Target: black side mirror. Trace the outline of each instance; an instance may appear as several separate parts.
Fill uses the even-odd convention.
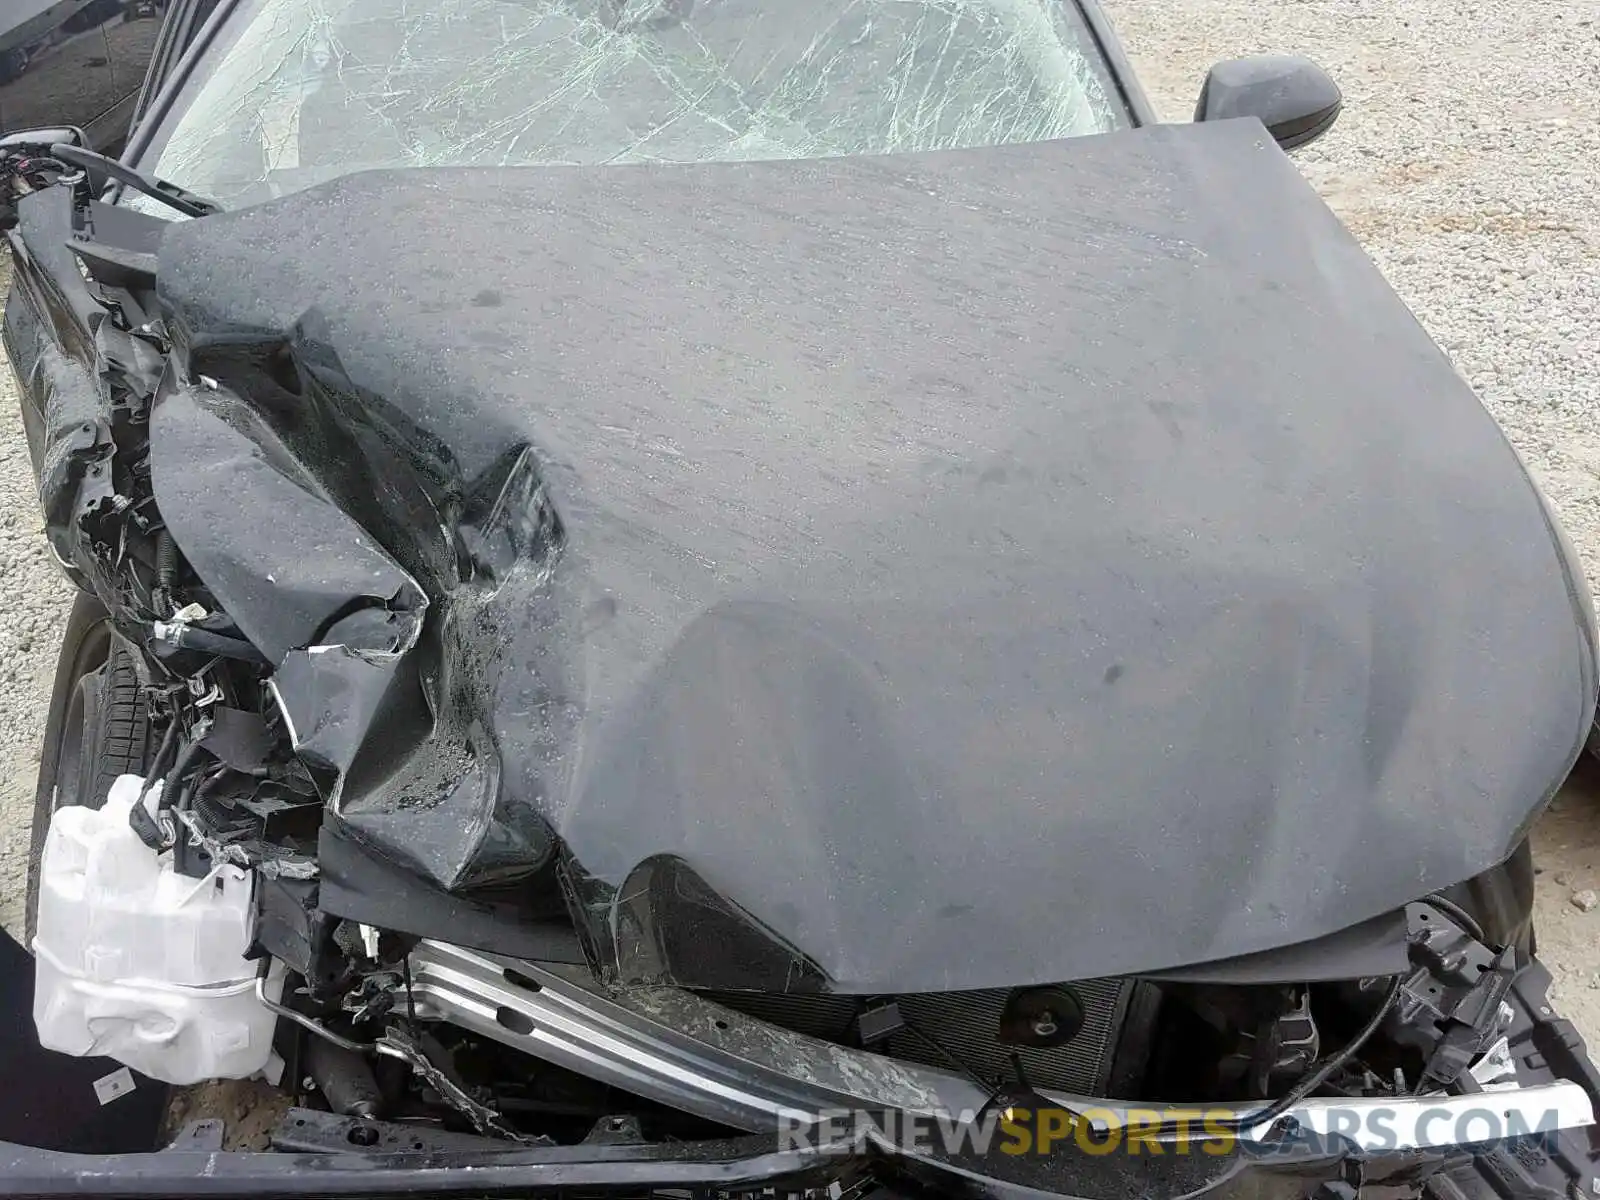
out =
[[[1324,134],[1334,123],[1342,107],[1342,94],[1334,80],[1311,60],[1298,55],[1262,55],[1220,62],[1212,67],[1201,90],[1194,118],[1199,121],[1256,116],[1285,150],[1300,146]]]

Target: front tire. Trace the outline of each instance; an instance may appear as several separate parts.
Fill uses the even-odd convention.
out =
[[[66,626],[41,753],[31,841],[26,908],[26,936],[30,946],[36,929],[39,868],[51,817],[58,808],[76,805],[100,808],[114,780],[122,774],[145,774],[150,752],[148,715],[131,652],[116,636],[105,608],[91,596],[79,593]]]

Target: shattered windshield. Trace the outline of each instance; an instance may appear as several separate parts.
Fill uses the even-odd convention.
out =
[[[1128,123],[1097,47],[1070,0],[484,0],[245,0],[191,77],[141,164],[167,179],[235,207],[366,168],[403,166],[595,164],[813,158],[1030,142],[1108,131]]]

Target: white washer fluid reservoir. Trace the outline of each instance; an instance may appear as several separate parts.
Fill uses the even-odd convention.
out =
[[[41,861],[35,952],[37,962],[34,1019],[42,1046],[76,1056],[105,1055],[158,1080],[176,1084],[252,1076],[267,1066],[276,1017],[254,995],[257,964],[245,959],[252,911],[253,874],[236,866],[222,864],[201,880],[176,873],[170,853],[155,854],[130,828],[129,816],[143,781],[134,775],[117,778],[101,810],[67,806],[53,813]],[[268,978],[268,995],[275,999],[283,979],[277,964]],[[153,814],[159,783],[143,799]]]

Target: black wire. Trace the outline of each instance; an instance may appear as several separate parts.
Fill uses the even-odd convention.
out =
[[[920,1028],[902,1014],[901,1019],[904,1028],[931,1047],[951,1066],[966,1075],[986,1091],[989,1086],[980,1075],[949,1050],[930,1034]]]
[[[202,768],[201,778],[194,789],[190,801],[190,806],[197,809],[201,802],[208,797],[216,787],[232,770],[226,763],[220,762],[207,775]]]
[[[172,607],[172,597],[175,585],[177,562],[177,552],[174,540],[169,529],[163,527],[157,534],[155,548],[156,584],[152,598],[159,617],[164,619],[170,614]]]
[[[1237,1133],[1273,1123],[1320,1088],[1358,1053],[1378,1030],[1399,999],[1404,977],[1395,975],[1387,992],[1377,1008],[1362,1027],[1342,1048],[1319,1065],[1310,1070],[1281,1097],[1264,1108],[1214,1124],[1215,1132]],[[929,1034],[902,1017],[906,1029],[927,1043],[981,1086],[985,1086],[979,1076]],[[1190,1132],[1187,1120],[1167,1122],[1143,1136],[1158,1140],[1169,1137],[1184,1137]],[[1044,1103],[1060,1108],[1079,1120],[1084,1116],[1053,1099],[1041,1096]],[[999,1101],[1003,1084],[1002,1088],[992,1093],[985,1110]]]
[[[1207,1129],[1217,1133],[1237,1133],[1272,1124],[1326,1083],[1336,1071],[1348,1063],[1374,1034],[1397,1002],[1404,978],[1396,975],[1380,1005],[1364,1025],[1343,1048],[1306,1074],[1281,1097],[1262,1109],[1223,1121],[1208,1122]],[[1163,1122],[1158,1128],[1140,1135],[1155,1141],[1190,1135],[1190,1124],[1186,1121]]]
[[[169,723],[155,757],[141,787],[140,798],[142,802],[144,796],[153,786],[156,780],[162,776],[166,770],[169,756],[175,746],[178,730],[178,721],[175,715]]]
[[[974,1069],[948,1049],[936,1038],[902,1015],[901,1019],[905,1030],[919,1038],[946,1060],[948,1064],[965,1075],[988,1094],[988,1098],[978,1113],[984,1114],[1000,1102],[1005,1093],[1007,1082],[1003,1076],[993,1082],[987,1081]],[[1062,1109],[1074,1117],[1082,1117],[1080,1113],[1033,1091],[1022,1072],[1019,1055],[1014,1053],[1011,1058],[1018,1077],[1017,1082],[1023,1091],[1037,1097],[1041,1107],[1050,1106]]]
[[[408,1019],[415,1024],[416,1019],[411,968],[408,954],[402,960],[402,972],[406,995],[407,1013]]]
[[[1000,1100],[1004,1091],[1006,1082],[1003,1077],[993,1082],[986,1080],[974,1069],[951,1051],[930,1033],[921,1028],[909,1018],[901,1014],[900,1018],[903,1028],[928,1046],[950,1066],[964,1075],[988,1094],[988,1099],[979,1113],[986,1112]],[[1018,1081],[1025,1091],[1033,1091],[1022,1075],[1019,1056],[1013,1054],[1013,1062],[1018,1074]],[[1045,1103],[1054,1103],[1043,1098],[1039,1098]]]
[[[158,811],[167,811],[173,809],[186,783],[192,769],[201,755],[205,752],[200,739],[196,739],[185,745],[172,769],[166,774],[158,804]]]
[[[1252,1128],[1275,1121],[1295,1105],[1309,1096],[1325,1083],[1340,1068],[1349,1062],[1375,1033],[1397,1003],[1404,977],[1396,976],[1380,1005],[1367,1022],[1342,1049],[1304,1076],[1281,1097],[1266,1108],[1224,1123],[1229,1132]]]
[[[166,771],[169,754],[174,750],[178,733],[178,721],[175,715],[170,722],[148,774],[141,784],[139,794],[129,813],[129,826],[146,846],[158,852],[162,850],[164,840],[159,824],[145,807],[145,798],[157,779]]]
[[[1436,892],[1425,896],[1418,902],[1432,907],[1453,920],[1478,941],[1488,945],[1489,939],[1479,922],[1461,905]]]

